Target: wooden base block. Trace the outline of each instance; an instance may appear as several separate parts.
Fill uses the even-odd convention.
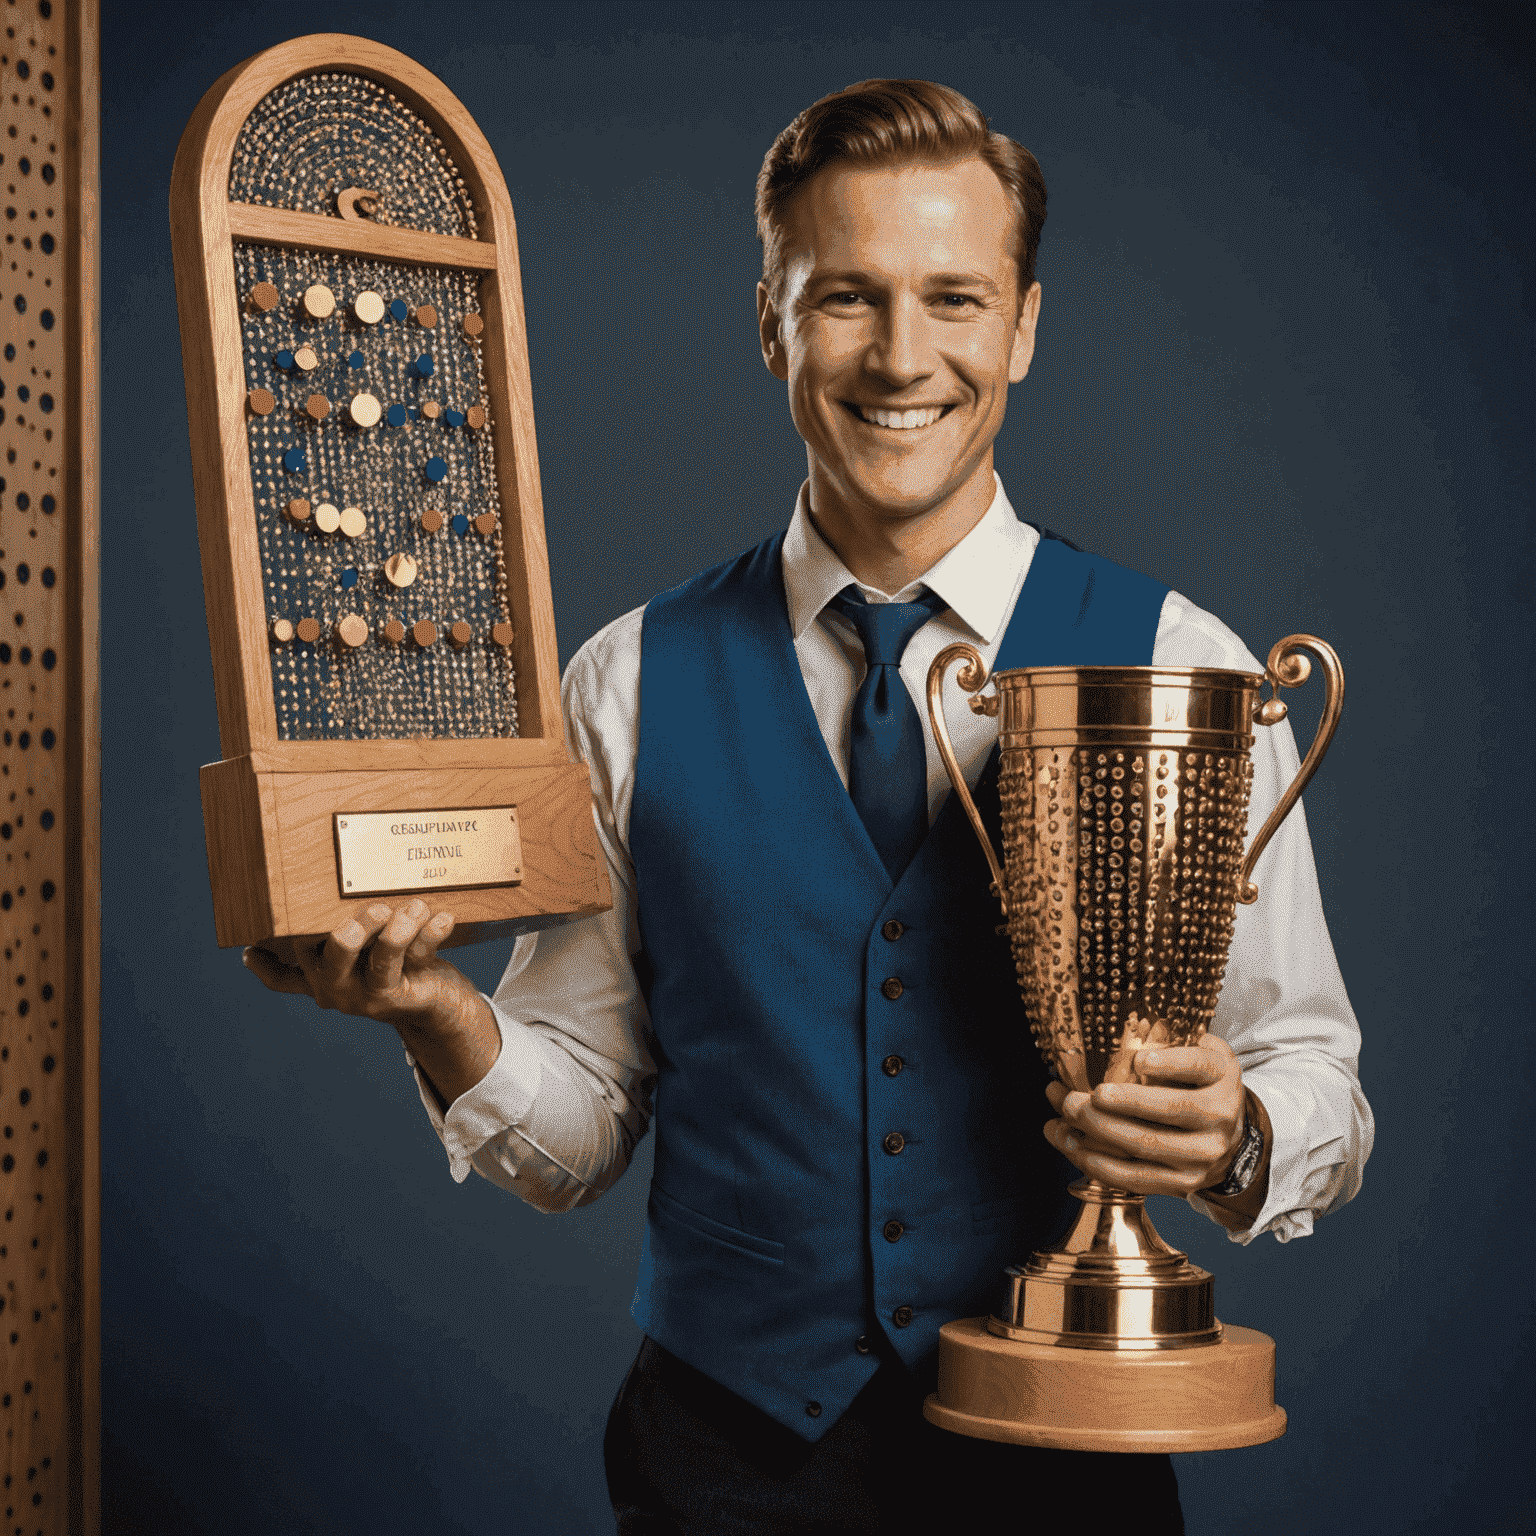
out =
[[[1120,1452],[1183,1452],[1235,1448],[1274,1440],[1285,1432],[1287,1414],[1274,1403],[1275,1344],[1268,1336],[1254,1330],[1225,1324],[1220,1343],[1185,1349],[1117,1351],[1070,1348],[1002,1339],[988,1332],[985,1317],[950,1322],[941,1329],[938,1390],[925,1401],[924,1417],[941,1427],[976,1438],[1059,1449]]]
[[[611,905],[607,878],[592,819],[589,772],[585,764],[567,762],[562,753],[557,760],[430,767],[396,763],[374,771],[259,771],[249,756],[204,766],[200,775],[217,938],[221,946],[260,944],[291,960],[291,945],[276,941],[326,934],[377,900],[395,906],[410,899],[410,891],[390,897],[351,898],[340,889],[333,822],[336,814],[514,805],[522,836],[523,879],[516,885],[422,892],[435,909],[452,910],[458,920],[449,945],[500,937],[554,914],[589,914]],[[413,749],[429,760],[437,742]],[[376,743],[357,754],[385,757]],[[388,742],[382,748],[410,748],[412,744]]]

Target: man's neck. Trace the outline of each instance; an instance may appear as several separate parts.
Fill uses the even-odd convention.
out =
[[[896,594],[921,577],[972,531],[985,515],[996,493],[991,473],[941,505],[908,518],[893,519],[847,503],[834,495],[818,495],[814,475],[809,488],[808,508],[817,531],[859,583],[889,595]]]

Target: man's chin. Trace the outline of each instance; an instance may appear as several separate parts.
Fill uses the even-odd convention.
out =
[[[870,475],[842,479],[838,488],[843,499],[879,521],[894,524],[908,523],[948,509],[963,497],[974,476],[959,481],[947,480],[937,482],[931,477],[914,477]],[[991,480],[988,475],[987,482],[989,503]]]

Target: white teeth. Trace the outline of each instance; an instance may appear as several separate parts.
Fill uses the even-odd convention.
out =
[[[861,407],[860,412],[865,421],[895,430],[908,430],[927,426],[937,421],[944,413],[944,407],[921,408],[902,411],[893,411]]]

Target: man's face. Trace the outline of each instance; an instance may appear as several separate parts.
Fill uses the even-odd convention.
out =
[[[1013,207],[995,174],[982,160],[971,159],[944,166],[867,167],[830,165],[798,192],[787,211],[783,303],[776,308],[760,284],[759,315],[765,362],[788,385],[792,418],[808,447],[813,508],[891,524],[961,504],[979,516],[992,499],[992,444],[1004,420],[1007,386],[1024,378],[1032,355],[1040,285],[1019,301]]]

